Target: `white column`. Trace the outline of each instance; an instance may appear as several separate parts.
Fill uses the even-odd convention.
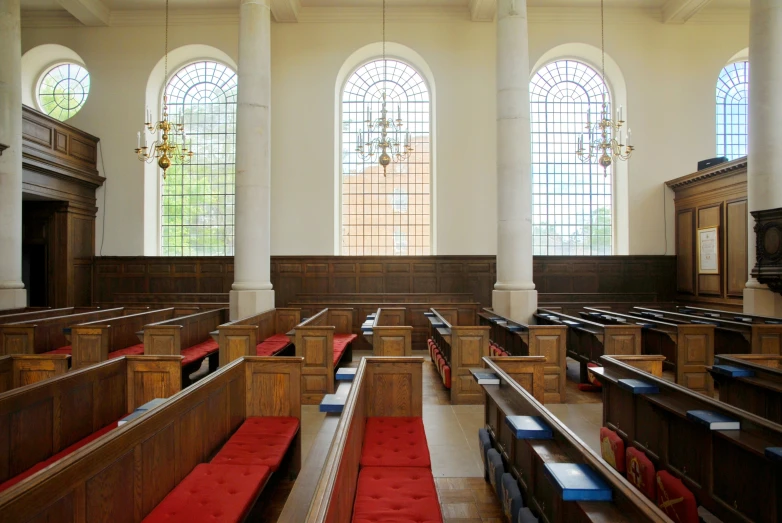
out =
[[[748,174],[747,179],[748,203],[749,211],[763,210],[782,207],[782,125],[782,39],[782,0],[751,0],[750,15],[750,35],[749,58],[750,65],[749,96]],[[744,292],[744,311],[748,313],[782,317],[782,297],[751,277]],[[755,266],[755,247],[754,220],[750,215],[748,240],[749,254],[749,271]]]
[[[270,238],[271,232],[270,199],[271,164],[270,159],[270,100],[271,82],[270,31],[271,27],[270,0],[242,0],[240,6],[236,177],[234,281],[230,295],[230,308],[231,320],[252,315],[274,307],[274,294],[270,280]]]
[[[537,307],[537,293],[533,282],[531,173],[529,83],[530,73],[526,0],[499,0],[497,18],[497,198],[498,211],[497,278],[493,293],[493,308],[499,314],[521,322],[529,322]]]
[[[9,147],[0,155],[0,310],[26,306],[26,293],[22,279],[22,120],[20,0],[0,0],[0,143]]]

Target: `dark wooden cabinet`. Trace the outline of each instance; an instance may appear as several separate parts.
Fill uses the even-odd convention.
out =
[[[782,208],[755,211],[751,213],[755,221],[754,230],[756,237],[755,252],[756,263],[752,270],[752,274],[760,283],[765,284],[773,291],[782,294]]]

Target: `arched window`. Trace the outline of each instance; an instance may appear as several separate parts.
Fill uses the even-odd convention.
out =
[[[85,68],[75,63],[61,63],[49,69],[40,79],[37,90],[38,105],[44,113],[58,120],[63,121],[67,120],[76,114],[83,106],[88,96],[90,88],[90,75]]]
[[[341,255],[431,255],[431,228],[430,95],[427,85],[420,74],[410,66],[400,61],[388,59],[384,70],[383,60],[372,61],[360,67],[348,78],[342,93],[342,145],[341,186],[342,212]],[[414,152],[404,161],[389,165],[385,177],[376,157],[364,160],[357,151],[362,134],[366,142],[367,134],[365,120],[370,109],[374,119],[380,114],[384,89],[389,100],[388,107],[395,120],[400,114],[404,126],[398,136],[403,143],[408,133]]]
[[[532,145],[533,217],[533,254],[538,255],[611,255],[613,251],[613,229],[612,170],[609,166],[607,173],[595,162],[582,163],[575,153],[579,136],[583,135],[587,121],[587,112],[601,114],[604,92],[610,109],[610,94],[599,73],[586,64],[572,60],[559,60],[542,67],[533,77],[530,87]]]
[[[175,162],[169,170],[162,186],[162,218],[161,251],[164,256],[231,256],[234,252],[235,146],[236,142],[237,76],[228,66],[212,61],[200,61],[183,67],[168,82],[165,91],[167,97],[170,121],[184,122],[190,148],[195,152],[190,162],[182,165]]]
[[[717,155],[727,157],[731,160],[747,155],[749,75],[749,63],[745,61],[738,61],[723,68],[719,76],[716,87],[716,113]]]

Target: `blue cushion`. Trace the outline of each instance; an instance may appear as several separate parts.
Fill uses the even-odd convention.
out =
[[[478,432],[479,437],[479,441],[481,453],[481,457],[484,464],[484,471],[487,476],[488,473],[488,463],[486,453],[487,455],[488,450],[492,448],[490,436],[487,430],[481,427]]]
[[[532,513],[529,508],[522,508],[519,512],[518,516],[517,523],[538,523],[538,519]]]
[[[518,513],[523,506],[523,499],[518,484],[513,476],[508,473],[503,473],[501,480],[501,490],[502,494],[499,498],[504,512],[510,521],[515,521]]]
[[[493,448],[488,450],[487,454],[487,458],[489,470],[489,479],[499,499],[501,499],[501,478],[505,471],[501,455],[496,449]]]

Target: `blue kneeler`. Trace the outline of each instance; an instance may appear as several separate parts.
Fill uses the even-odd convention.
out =
[[[356,373],[358,369],[357,367],[344,367],[337,370],[335,377],[337,381],[346,381],[350,382],[354,380]]]
[[[656,385],[637,379],[618,379],[617,383],[620,388],[627,390],[635,394],[659,394],[659,389]]]
[[[754,371],[730,365],[723,365],[719,364],[712,366],[712,370],[718,374],[730,377],[752,377],[755,375]]]

